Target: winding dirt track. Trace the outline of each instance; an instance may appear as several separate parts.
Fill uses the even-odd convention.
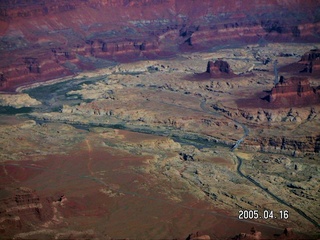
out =
[[[288,207],[297,212],[297,213],[308,221],[310,222],[316,227],[320,229],[320,225],[313,219],[307,215],[301,210],[289,203],[283,200],[271,192],[266,188],[264,187],[259,183],[251,177],[248,176],[244,174],[241,170],[242,163],[242,159],[240,157],[236,156],[238,160],[237,171],[237,172],[241,177],[245,178],[262,190],[272,197],[273,198],[278,202]]]
[[[182,204],[170,202],[160,198],[153,197],[142,195],[136,192],[127,191],[122,189],[112,189],[112,187],[104,181],[96,177],[92,166],[94,160],[91,155],[92,151],[92,147],[89,140],[86,138],[85,142],[88,151],[87,168],[90,175],[75,175],[73,177],[85,178],[98,183],[106,187],[111,188],[114,192],[122,193],[141,198],[142,199],[146,199],[176,206],[177,207],[199,212],[202,212],[206,214],[211,214],[216,216],[220,218],[226,218],[239,221],[237,217],[227,216],[227,215],[203,209],[194,208],[190,206],[187,206]],[[308,216],[302,211],[281,199],[269,191],[264,187],[252,178],[247,176],[241,172],[242,158],[237,157],[238,161],[237,168],[237,172],[241,177],[245,178],[255,185],[261,189],[273,198],[280,203],[292,209],[314,225],[319,228],[319,224]],[[198,112],[204,113],[217,116],[222,116],[227,118],[231,120],[236,124],[241,126],[244,133],[242,137],[233,145],[233,149],[236,149],[244,140],[249,134],[249,130],[248,127],[241,123],[216,111],[213,111],[206,106],[206,101],[205,99],[201,101],[200,106],[202,110],[195,109],[184,107],[184,108]],[[34,168],[43,170],[48,171],[53,171],[50,169],[41,168],[30,165],[22,164],[3,164],[4,170],[6,165],[10,165],[22,167],[27,168]],[[267,224],[263,224],[248,220],[241,220],[242,222],[246,222],[262,226],[267,226],[276,230],[283,230],[280,228],[271,226]],[[65,174],[69,176],[73,175],[69,173],[63,173],[59,172],[60,176]],[[181,105],[169,104],[177,107],[181,108]],[[215,238],[219,239],[216,235]],[[208,145],[210,144],[208,141]]]
[[[314,220],[307,215],[301,210],[295,207],[289,203],[283,200],[271,192],[265,187],[252,178],[247,176],[241,172],[242,159],[237,156],[234,156],[238,159],[237,170],[238,175],[248,180],[273,198],[278,202],[290,208],[295,211],[304,218],[315,226],[320,229],[320,225]],[[241,126],[243,130],[243,136],[239,139],[236,142],[231,148],[231,151],[235,150],[245,139],[249,134],[249,128],[245,125],[229,117],[224,115],[219,112],[210,110],[206,105],[206,99],[203,99],[200,103],[200,107],[203,111],[196,109],[190,108],[170,103],[160,102],[163,104],[165,104],[178,107],[182,107],[186,109],[194,111],[208,114],[216,116],[221,116],[226,118],[232,121],[236,124]],[[107,187],[111,187],[100,179],[96,178],[92,169],[92,159],[91,155],[92,149],[89,140],[85,140],[87,146],[88,152],[88,159],[87,166],[90,176],[83,176],[89,178],[96,182],[98,182]],[[139,194],[132,192],[122,191],[118,190],[119,193],[123,193],[128,194],[134,196],[138,196],[142,198],[150,199],[158,201],[164,201],[157,198],[152,198],[144,196],[139,196]],[[177,204],[180,207],[188,209],[192,209],[198,211],[200,210],[195,208],[190,208],[190,207]],[[217,213],[211,212],[210,214],[216,215],[220,217],[223,216]],[[223,215],[225,217],[232,219],[236,219],[238,218]],[[245,220],[249,222],[251,220]],[[266,224],[260,224],[266,226]]]
[[[120,194],[128,195],[142,200],[143,201],[150,200],[153,202],[161,203],[166,205],[170,205],[174,208],[178,208],[183,209],[187,211],[191,211],[197,214],[202,214],[211,215],[219,219],[229,219],[233,222],[239,222],[246,223],[256,226],[265,227],[269,229],[274,229],[272,230],[280,232],[284,229],[274,226],[268,225],[269,224],[258,223],[254,221],[246,220],[240,220],[236,217],[230,216],[211,210],[198,208],[191,205],[186,205],[177,203],[155,196],[154,197],[141,194],[137,192],[125,190],[120,188],[121,189],[116,189],[111,185],[107,183],[103,180],[98,178],[91,175],[81,175],[70,173],[64,171],[60,171],[60,169],[53,169],[40,166],[35,166],[31,164],[24,163],[16,164],[11,163],[7,163],[2,166],[12,166],[20,168],[26,168],[38,170],[41,170],[45,172],[49,171],[52,174],[57,174],[58,176],[62,176],[75,178],[86,179],[104,187]],[[209,234],[213,236],[217,239],[225,239],[223,236],[216,235],[212,232]],[[189,213],[184,211],[186,215]]]
[[[237,172],[241,177],[245,178],[273,198],[278,202],[290,208],[296,212],[305,219],[311,223],[316,227],[320,229],[320,225],[313,219],[307,215],[301,210],[289,203],[283,200],[271,192],[265,187],[263,186],[251,177],[248,176],[242,173],[241,168],[242,164],[242,160],[240,157],[236,156],[238,160],[237,171]],[[241,123],[231,118],[217,112],[213,112],[210,110],[205,106],[206,100],[203,100],[200,105],[200,106],[206,113],[214,115],[219,115],[227,118],[233,121],[237,124],[241,126],[243,128],[244,134],[235,144],[232,148],[232,151],[236,149],[244,140],[249,134],[249,130],[248,127]]]

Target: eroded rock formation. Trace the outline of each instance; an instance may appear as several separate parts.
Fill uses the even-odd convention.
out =
[[[53,212],[51,206],[51,200],[42,198],[34,191],[30,189],[26,188],[20,188],[15,190],[9,189],[2,190],[2,192],[7,194],[7,198],[0,198],[0,223],[1,221],[0,229],[1,233],[6,235],[16,231],[19,229],[19,231],[23,230],[28,229],[30,224],[35,223],[43,223],[49,220],[53,217]]]
[[[199,232],[195,232],[197,233],[193,233],[189,234],[189,236],[184,240],[209,240],[211,239],[209,235],[203,234]]]
[[[231,239],[236,240],[240,240],[244,239],[249,240],[260,240],[262,236],[261,232],[257,231],[256,230],[253,226],[250,232],[251,233],[241,233],[233,238]]]
[[[234,240],[243,240],[241,239],[254,240],[265,239],[262,234],[253,227],[250,232],[251,233],[241,233],[233,238],[231,239]],[[274,238],[273,239],[285,240],[290,239],[302,239],[300,235],[295,234],[292,228],[285,228],[281,234],[274,234]]]
[[[226,5],[225,0],[211,1],[206,0],[199,3],[192,0],[138,0],[131,1],[123,0],[119,1],[111,0],[101,1],[93,0],[72,2],[63,0],[53,1],[46,0],[22,1],[7,0],[0,3],[0,52],[2,59],[0,66],[0,89],[5,90],[11,89],[26,82],[39,81],[72,75],[84,69],[91,69],[111,65],[110,61],[126,61],[171,55],[182,50],[189,50],[208,49],[215,45],[259,43],[261,39],[265,41],[304,41],[319,42],[318,34],[320,24],[317,13],[317,2],[311,0],[305,1],[299,0],[289,4],[285,1],[235,1],[231,4]]]
[[[305,66],[303,70],[300,71],[300,72],[313,74],[318,73],[320,72],[320,50],[318,49],[314,49],[304,54],[301,59],[299,63],[304,65]]]
[[[230,77],[235,75],[233,73],[228,62],[221,60],[216,60],[215,62],[211,61],[208,62],[207,67],[207,73],[210,73],[210,76],[213,78],[226,77]]]
[[[288,79],[284,79],[283,77],[280,77],[280,81],[272,89],[270,94],[266,98],[269,102],[276,106],[280,107],[284,107],[303,106],[320,103],[320,94],[319,90],[310,86],[310,81],[306,78],[296,77],[292,77]]]

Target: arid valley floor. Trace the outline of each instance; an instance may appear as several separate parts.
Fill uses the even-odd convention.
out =
[[[318,74],[300,73],[296,65],[307,52],[320,47],[316,44],[280,44],[248,45],[232,48],[217,49],[206,52],[182,53],[170,58],[125,63],[81,73],[74,77],[19,87],[16,94],[1,94],[0,143],[1,174],[0,189],[0,239],[185,239],[192,233],[215,239],[230,239],[255,229],[248,239],[293,239],[317,239],[320,235],[319,227],[320,135],[320,108],[318,102],[288,107],[285,102],[274,104],[264,99],[274,86],[274,60],[278,61],[279,75],[287,79],[293,76],[307,77],[311,87],[315,88],[320,85]],[[208,61],[222,60],[230,65],[232,76],[212,76],[206,72]],[[259,219],[240,219],[240,210],[259,210]],[[263,218],[264,211],[273,212],[274,217]],[[288,211],[288,217],[282,217],[283,211]]]

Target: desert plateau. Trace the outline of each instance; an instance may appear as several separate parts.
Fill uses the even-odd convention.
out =
[[[320,239],[320,3],[316,0],[295,1],[203,0],[199,1],[189,0],[2,0],[0,6],[0,239],[174,239],[189,240],[212,239],[220,240],[261,239]]]

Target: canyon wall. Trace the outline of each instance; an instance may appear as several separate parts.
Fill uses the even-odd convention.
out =
[[[261,0],[257,1],[243,0],[228,2],[220,0],[216,1],[205,0],[200,3],[192,0],[92,0],[75,1],[57,0],[53,1],[45,0],[5,0],[0,2],[0,52],[2,59],[0,66],[0,90],[12,90],[17,86],[27,82],[39,81],[72,75],[85,69],[93,69],[117,62],[163,57],[182,51],[192,51],[211,48],[223,45],[234,45],[275,41],[304,42],[319,42],[320,8],[316,0],[300,1],[269,1]]]

